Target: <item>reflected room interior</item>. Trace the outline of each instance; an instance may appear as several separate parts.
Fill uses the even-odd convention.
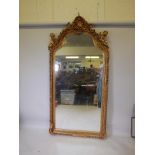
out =
[[[55,57],[55,96],[56,118],[56,128],[76,130],[81,130],[98,131],[100,130],[101,108],[102,98],[102,85],[104,61],[104,56],[102,51],[98,48],[94,46],[94,42],[90,36],[83,34],[75,34],[73,35],[69,35],[65,37],[62,48],[61,48],[56,52]]]

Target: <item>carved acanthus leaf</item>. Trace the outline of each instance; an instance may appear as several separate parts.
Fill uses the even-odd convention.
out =
[[[86,33],[92,37],[97,43],[97,44],[99,47],[99,48],[103,49],[105,45],[106,49],[108,46],[107,39],[106,39],[108,32],[106,31],[98,33],[96,33],[95,29],[92,28],[93,25],[92,24],[88,24],[88,23],[85,19],[80,16],[77,16],[72,23],[67,23],[66,27],[62,31],[58,36],[59,37],[54,36],[56,35],[52,33],[50,35],[51,39],[48,47],[50,51],[50,52],[54,52],[63,45],[63,41],[66,35],[73,33],[74,34],[82,33]]]

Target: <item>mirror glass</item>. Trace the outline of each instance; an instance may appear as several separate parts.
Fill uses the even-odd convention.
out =
[[[56,123],[55,121],[56,128],[75,130],[100,131],[101,112],[102,94],[102,81],[104,73],[103,74],[104,58],[103,51],[94,46],[94,42],[90,36],[83,34],[76,34],[72,35],[67,35],[64,40],[63,47],[56,52],[55,57],[55,72],[54,70],[55,76],[55,107]]]

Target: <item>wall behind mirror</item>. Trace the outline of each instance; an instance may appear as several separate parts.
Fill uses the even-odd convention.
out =
[[[20,56],[20,94],[20,126],[28,126],[45,128],[46,132],[49,127],[49,55],[47,45],[48,47],[49,39],[47,36],[52,32],[59,34],[62,28],[39,28],[35,29],[31,28],[26,29],[22,28],[24,29],[20,29],[20,42],[19,46]],[[130,136],[130,119],[134,102],[134,38],[134,28],[128,27],[120,27],[114,28],[105,27],[101,28],[97,28],[96,31],[103,31],[106,29],[109,33],[110,38],[108,38],[110,50],[109,87],[109,92],[107,112],[108,115],[107,120],[108,134],[118,134]]]
[[[42,1],[30,0],[32,1],[24,0],[20,0],[20,24],[31,23],[46,23],[65,22],[71,21],[73,20],[76,15],[77,17],[78,12],[87,19],[91,22],[121,22],[134,22],[134,5],[135,1],[133,0],[116,0],[118,1],[110,0],[84,0],[86,1],[80,0],[76,1],[70,0],[46,0]],[[87,6],[88,9],[86,9],[86,4]]]

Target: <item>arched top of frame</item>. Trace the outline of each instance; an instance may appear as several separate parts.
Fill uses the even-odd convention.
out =
[[[83,17],[79,16],[77,16],[72,23],[68,23],[66,26],[58,36],[57,38],[54,33],[51,33],[50,36],[50,42],[48,48],[50,52],[56,52],[57,50],[57,49],[61,47],[63,43],[63,39],[69,34],[76,34],[85,33],[91,36],[94,41],[96,46],[102,50],[105,50],[103,51],[108,52],[107,48],[108,49],[109,48],[108,45],[107,40],[106,40],[108,32],[106,31],[101,32],[97,33],[92,27],[93,27],[93,25],[88,23]]]

